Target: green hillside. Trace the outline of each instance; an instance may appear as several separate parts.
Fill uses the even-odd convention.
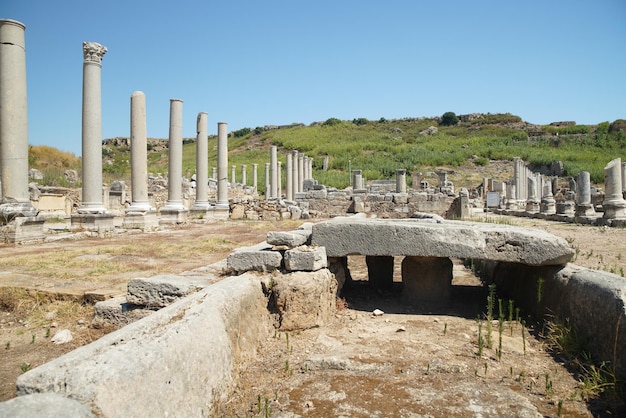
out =
[[[554,161],[562,161],[566,175],[575,176],[581,171],[590,171],[594,183],[603,183],[603,167],[613,158],[620,157],[626,162],[626,121],[604,122],[594,125],[560,124],[566,126],[532,125],[511,114],[494,114],[470,115],[458,118],[453,114],[454,118],[413,118],[370,121],[362,118],[346,121],[331,118],[326,121],[309,125],[295,124],[283,127],[247,128],[231,132],[229,138],[229,165],[236,165],[239,178],[241,164],[248,164],[248,180],[252,177],[252,163],[259,163],[259,187],[263,189],[264,163],[269,161],[269,145],[278,145],[280,160],[285,164],[285,154],[292,150],[298,150],[314,158],[314,176],[320,183],[341,188],[349,184],[348,168],[361,169],[367,180],[393,178],[397,168],[406,168],[408,173],[429,171],[444,168],[465,173],[463,177],[471,183],[477,181],[470,175],[473,169],[486,170],[494,161],[511,160],[516,156],[535,166],[549,165]],[[129,146],[104,146],[104,181],[130,178]],[[167,173],[167,148],[149,151],[149,171],[155,173]],[[183,172],[193,173],[195,168],[195,141],[187,138],[183,147]],[[216,166],[216,137],[209,137],[209,167]],[[323,160],[328,155],[328,171],[322,171]],[[459,184],[459,186],[474,187],[479,184]]]

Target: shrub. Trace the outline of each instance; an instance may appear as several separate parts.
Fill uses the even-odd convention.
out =
[[[450,126],[457,125],[459,121],[459,120],[457,116],[454,112],[447,112],[442,115],[441,120],[439,124],[442,126]]]
[[[358,126],[366,125],[369,122],[368,119],[364,118],[356,118],[351,122]]]
[[[247,127],[234,131],[233,133],[234,137],[238,138],[239,137],[243,137],[251,133],[252,131],[252,129]]]
[[[341,124],[341,120],[337,118],[328,118],[323,124],[323,126],[333,126]]]

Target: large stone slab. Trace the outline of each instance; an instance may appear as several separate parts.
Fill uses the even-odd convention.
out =
[[[89,406],[96,416],[110,417],[137,416],[155,417],[168,416],[193,417],[222,415],[217,408],[228,400],[239,367],[254,356],[259,343],[270,335],[271,326],[267,308],[267,300],[262,290],[259,278],[251,274],[227,278],[100,339],[20,375],[17,380],[17,396],[38,392],[55,392]]]
[[[531,265],[562,265],[570,261],[574,253],[565,240],[541,230],[493,224],[455,221],[446,221],[442,223],[433,223],[410,219],[391,220],[387,219],[367,219],[342,217],[313,225],[312,245],[325,246],[328,257],[341,257],[349,255],[443,257],[485,259],[520,263]]]

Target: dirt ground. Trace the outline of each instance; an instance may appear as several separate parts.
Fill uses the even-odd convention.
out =
[[[566,359],[550,354],[546,342],[536,335],[541,331],[507,318],[500,333],[498,318],[492,322],[491,347],[485,342],[480,353],[479,335],[486,341],[488,323],[476,319],[485,313],[487,292],[460,262],[455,263],[453,299],[447,305],[405,305],[399,300],[397,288],[387,294],[372,292],[365,283],[366,271],[362,257],[349,257],[349,268],[357,283],[343,294],[334,320],[329,326],[289,334],[278,332],[259,349],[258,361],[241,371],[240,385],[223,409],[223,416],[243,417],[256,416],[434,417],[557,416],[618,416],[625,411],[609,401],[593,402],[593,386],[581,383],[567,367]],[[131,277],[143,277],[161,273],[178,273],[222,260],[233,248],[262,242],[268,230],[292,230],[299,224],[290,222],[229,221],[186,225],[159,232],[144,234],[121,234],[113,237],[57,241],[34,246],[2,246],[0,261],[0,401],[15,396],[15,379],[23,372],[99,337],[108,330],[96,330],[89,327],[93,311],[91,303],[78,303],[87,291],[91,300],[125,293],[125,284]],[[626,229],[584,226],[490,215],[487,221],[542,229],[565,238],[576,251],[575,264],[623,275],[626,268]],[[68,328],[75,339],[61,346],[50,342],[57,331]],[[385,313],[374,317],[374,309]]]

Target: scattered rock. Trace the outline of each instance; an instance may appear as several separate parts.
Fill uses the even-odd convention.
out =
[[[52,342],[58,345],[64,344],[69,342],[73,340],[73,337],[71,331],[67,329],[64,329],[59,331],[52,337],[51,342]]]
[[[384,315],[384,312],[383,311],[379,309],[376,309],[372,312],[373,316],[380,316]]]

